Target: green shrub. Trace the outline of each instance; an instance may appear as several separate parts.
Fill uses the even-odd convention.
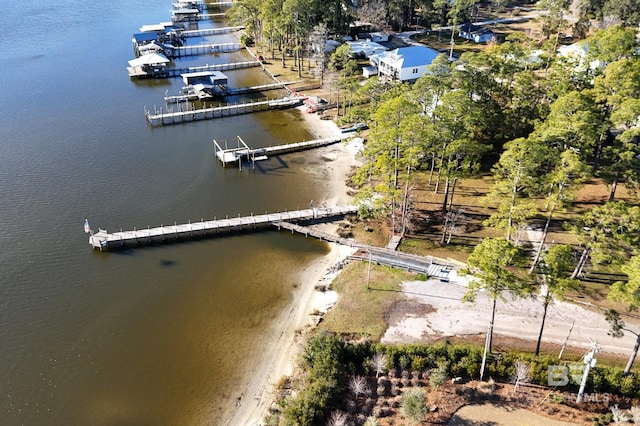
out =
[[[402,411],[404,415],[410,422],[417,423],[422,421],[428,410],[426,404],[426,399],[421,389],[419,388],[412,388],[405,393],[402,402]]]
[[[411,366],[412,370],[417,371],[421,371],[425,370],[428,366],[428,361],[425,357],[418,355],[417,355],[412,359]]]
[[[449,363],[445,360],[439,362],[437,368],[431,371],[429,378],[429,384],[432,388],[436,390],[445,383],[448,377],[448,367]]]
[[[312,382],[300,392],[296,398],[286,403],[284,410],[284,419],[286,425],[305,425],[318,424],[323,417],[331,399],[333,399],[336,389],[336,385],[334,381],[323,379],[319,379]]]
[[[243,46],[253,46],[254,42],[254,41],[253,37],[247,34],[242,34],[240,38],[240,41]]]

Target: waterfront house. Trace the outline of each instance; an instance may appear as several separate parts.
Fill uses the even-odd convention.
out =
[[[395,80],[413,82],[419,78],[426,72],[427,68],[440,53],[440,52],[425,46],[410,46],[395,49],[381,54],[378,58],[378,69],[380,77]]]

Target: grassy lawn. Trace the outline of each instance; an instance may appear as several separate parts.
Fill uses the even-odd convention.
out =
[[[345,267],[332,284],[332,289],[338,292],[339,296],[338,302],[325,316],[318,329],[351,336],[361,336],[376,340],[380,339],[386,328],[385,315],[396,302],[406,298],[400,291],[400,282],[419,279],[417,275],[383,266],[371,264],[371,275],[368,290],[367,285],[368,270],[369,266],[368,262],[353,262]]]

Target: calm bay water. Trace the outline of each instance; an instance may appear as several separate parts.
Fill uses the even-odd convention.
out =
[[[234,215],[307,207],[310,199],[322,200],[321,185],[303,172],[309,164],[303,155],[268,160],[256,172],[221,167],[214,158],[212,140],[241,136],[250,143],[264,146],[309,138],[296,111],[269,112],[166,127],[149,127],[142,108],[162,104],[165,93],[176,94],[181,84],[178,80],[131,81],[126,74],[127,61],[133,59],[131,36],[141,25],[169,21],[170,1],[117,0],[87,3],[76,0],[26,0],[6,7],[0,59],[0,279],[0,425],[217,424],[216,417],[236,396],[227,390],[241,378],[244,366],[261,351],[256,343],[268,333],[269,320],[284,308],[298,279],[295,271],[327,251],[324,245],[273,231],[106,253],[92,251],[81,226],[87,217],[92,225],[113,231]],[[230,84],[244,86],[269,81],[258,69],[229,71]],[[181,66],[249,59],[243,52],[223,55],[191,58]],[[212,42],[232,41],[231,36],[214,36]],[[214,21],[205,25],[227,26],[224,21]]]

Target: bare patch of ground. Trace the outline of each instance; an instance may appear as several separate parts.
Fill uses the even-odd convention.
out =
[[[385,343],[414,343],[440,339],[443,336],[469,336],[484,335],[490,320],[492,301],[485,293],[479,293],[474,304],[460,301],[467,290],[464,284],[464,278],[454,278],[447,283],[436,280],[405,282],[402,286],[403,291],[410,301],[429,306],[429,313],[420,316],[408,314],[403,317],[395,316],[381,340]],[[635,337],[630,332],[621,338],[615,339],[608,335],[609,325],[605,320],[602,311],[587,309],[572,303],[556,301],[549,306],[543,337],[544,342],[561,346],[568,335],[572,324],[573,328],[567,341],[568,345],[586,350],[591,347],[590,339],[597,341],[601,348],[603,354],[622,356],[629,353],[635,342]],[[494,333],[499,336],[530,341],[533,350],[539,333],[542,311],[542,304],[534,298],[514,298],[508,295],[505,300],[497,300]],[[630,323],[631,328],[640,328],[637,324]]]

